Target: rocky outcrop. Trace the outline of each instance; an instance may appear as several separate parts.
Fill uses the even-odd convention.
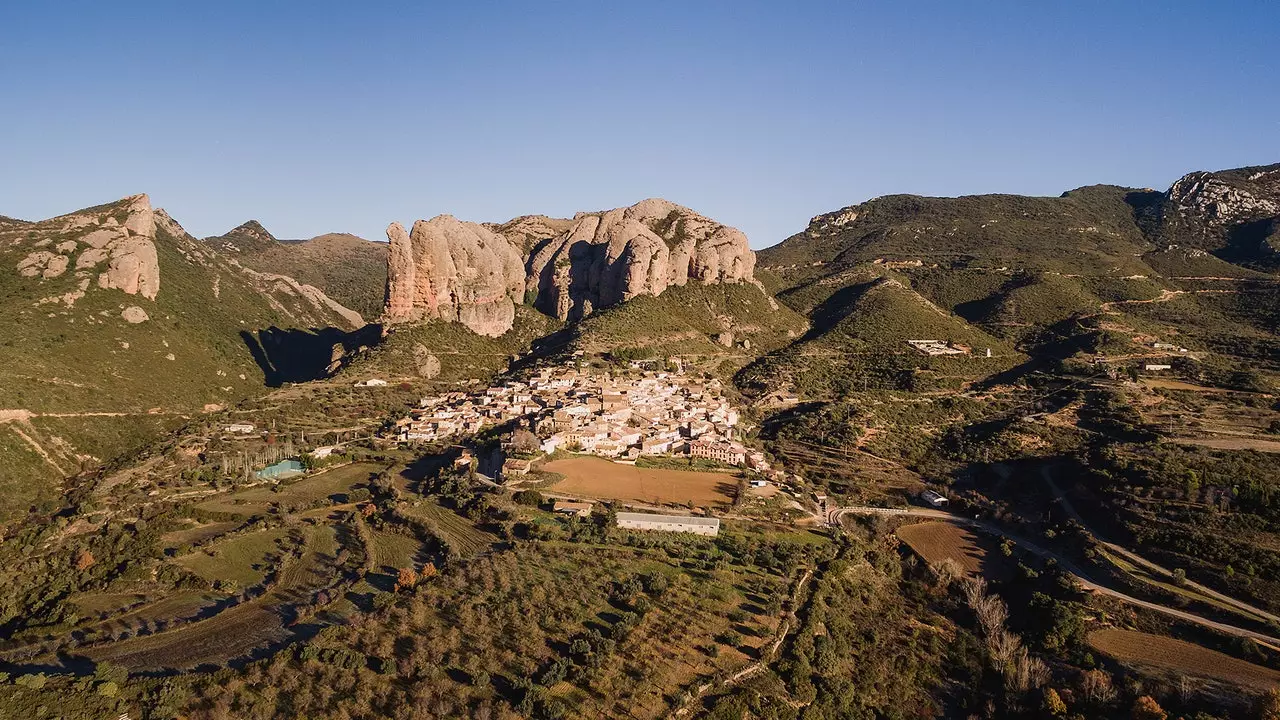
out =
[[[1260,268],[1280,266],[1280,253],[1277,249],[1280,225],[1280,165],[1215,172],[1195,172],[1178,179],[1166,194],[1160,212],[1158,240],[1165,248],[1182,246],[1210,251],[1224,259]]]
[[[510,241],[479,224],[463,222],[451,216],[442,215],[430,220],[417,221],[409,234],[399,223],[392,223],[387,232],[390,243],[384,322],[397,323],[428,319],[439,319],[461,323],[480,335],[500,336],[513,326],[516,303],[521,301],[524,289],[524,268],[521,253]]]
[[[512,327],[515,303],[532,302],[538,309],[562,319],[579,319],[596,310],[642,295],[659,295],[669,287],[693,281],[708,283],[753,282],[755,259],[744,234],[666,200],[649,199],[627,208],[577,215],[572,219],[557,219],[539,215],[521,216],[506,223],[478,225],[443,216],[416,223],[409,234],[397,223],[389,227],[388,279],[383,319],[387,324],[438,318],[462,323],[484,335],[499,335]]]
[[[100,289],[113,289],[154,300],[160,289],[159,265],[155,246],[156,220],[147,195],[134,195],[112,205],[90,211],[84,211],[25,226],[25,237],[14,241],[20,243],[34,235],[33,250],[16,264],[19,275],[48,281],[72,271],[79,288],[76,297],[81,297],[93,278]]]
[[[533,247],[527,262],[526,290],[541,310],[562,319],[578,319],[596,310],[642,295],[659,295],[672,285],[683,285],[692,280],[707,283],[726,283],[752,281],[756,258],[742,232],[715,222],[687,208],[659,199],[648,199],[630,207],[589,214],[579,214],[564,232]]]

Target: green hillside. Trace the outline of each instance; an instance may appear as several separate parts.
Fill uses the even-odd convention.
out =
[[[249,221],[222,236],[205,238],[204,242],[220,252],[257,271],[283,274],[322,290],[325,294],[359,313],[368,321],[373,322],[381,314],[386,282],[387,245],[344,233],[330,233],[300,242],[280,242],[256,221]]]
[[[36,248],[53,248],[71,258],[88,253],[87,233],[129,219],[129,199],[44,222],[12,224],[0,241],[0,259],[7,270],[0,272],[0,407],[22,412],[22,418],[0,428],[6,447],[20,447],[0,464],[0,488],[21,487],[32,498],[45,486],[31,478],[54,480],[136,448],[208,407],[232,405],[278,382],[287,350],[327,348],[345,339],[353,326],[327,306],[302,296],[288,282],[264,279],[240,268],[186,234],[161,211],[157,211],[153,243],[160,285],[154,299],[99,286],[91,271],[76,269],[70,259],[65,273],[25,276],[12,270]],[[7,507],[19,507],[26,501],[16,497]],[[74,229],[68,225],[83,221],[91,224]]]

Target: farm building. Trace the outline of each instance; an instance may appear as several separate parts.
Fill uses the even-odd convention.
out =
[[[593,508],[593,504],[588,502],[580,502],[562,501],[556,500],[553,506],[553,513],[572,515],[578,517],[589,517]]]
[[[386,386],[388,381],[378,378],[373,378],[365,381],[360,381],[355,383],[355,387],[367,387]]]
[[[1144,365],[1144,371],[1165,371],[1171,369],[1171,365],[1167,364],[1158,364],[1148,363]]]
[[[226,426],[225,431],[230,433],[245,434],[251,433],[255,430],[255,426],[253,424],[245,423],[237,423]]]
[[[642,513],[619,512],[616,517],[617,526],[623,529],[674,532],[684,532],[713,537],[718,535],[720,520],[716,518],[709,518],[674,515],[665,515]]]
[[[527,475],[532,468],[532,461],[512,458],[507,460],[502,464],[501,474],[503,478]]]
[[[932,490],[925,490],[921,495],[921,499],[927,504],[935,508],[942,508],[948,506],[949,500],[944,496]]]

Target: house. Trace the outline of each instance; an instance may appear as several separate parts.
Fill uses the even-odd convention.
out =
[[[711,459],[733,465],[742,465],[745,461],[746,449],[731,443],[700,441],[691,441],[689,445],[689,457]]]
[[[761,488],[766,487],[770,484],[767,480],[759,479],[754,479],[749,482],[751,488]]]
[[[474,458],[474,455],[471,450],[464,448],[454,460],[453,465],[454,468],[469,468]]]
[[[585,502],[575,502],[556,500],[553,506],[553,512],[557,514],[563,514],[583,518],[590,516],[593,507],[593,503]]]
[[[1144,371],[1163,371],[1170,370],[1172,366],[1168,364],[1158,364],[1148,363],[1143,366]]]
[[[244,423],[235,423],[230,425],[226,426],[225,431],[230,433],[247,434],[254,432],[255,428],[254,424]]]
[[[532,460],[523,460],[512,458],[507,460],[502,464],[501,475],[504,479],[509,477],[522,476],[526,475],[530,472],[532,464]]]
[[[935,508],[942,508],[948,506],[949,500],[944,496],[932,490],[925,490],[920,497],[925,503]]]
[[[387,381],[377,378],[372,378],[364,381],[359,381],[354,384],[357,387],[368,387],[385,386],[387,385]]]
[[[319,447],[311,451],[310,456],[315,459],[321,459],[329,457],[332,453],[338,449],[336,446],[326,446],[322,447]]]
[[[616,526],[623,529],[651,531],[682,532],[712,537],[717,536],[721,521],[717,518],[710,518],[674,515],[665,515],[642,513],[620,512],[616,514]]]

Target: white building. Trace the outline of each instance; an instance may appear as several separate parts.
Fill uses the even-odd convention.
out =
[[[255,428],[254,424],[244,423],[235,423],[230,425],[226,426],[225,431],[230,433],[247,434],[254,432]]]
[[[674,515],[665,515],[642,513],[620,512],[616,516],[617,527],[624,529],[651,531],[684,532],[713,537],[719,534],[720,520],[716,518],[710,518]]]

